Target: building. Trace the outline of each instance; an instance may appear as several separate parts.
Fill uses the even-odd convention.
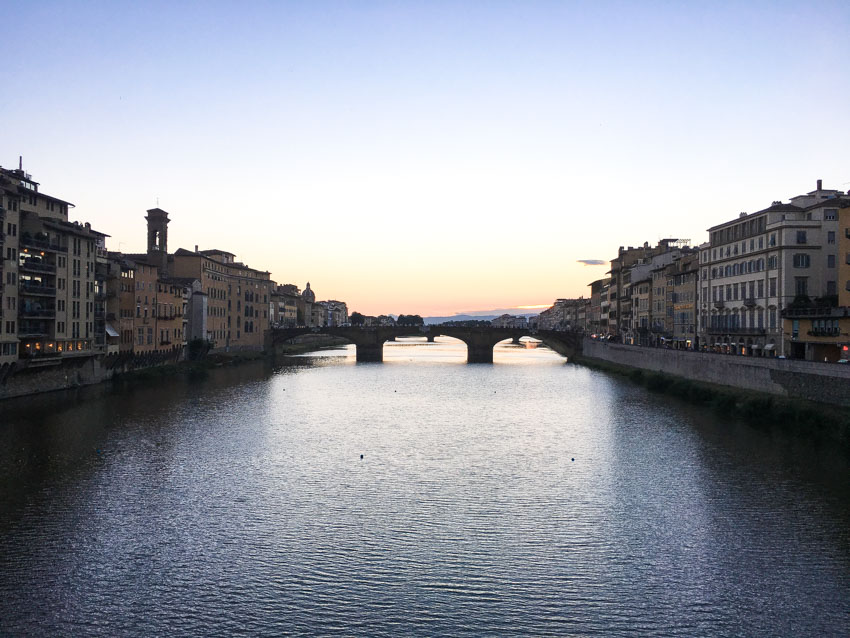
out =
[[[650,308],[652,283],[651,276],[647,268],[644,272],[633,273],[631,287],[633,320],[631,332],[634,344],[648,346],[651,342],[650,336],[651,316]]]
[[[831,241],[835,241],[837,256],[833,258],[830,250],[826,254],[826,296],[808,300],[798,299],[783,310],[783,336],[788,340],[790,356],[808,360],[833,362],[850,358],[850,277],[850,197],[837,197],[809,210],[814,216],[821,215],[825,218],[837,217],[838,227],[834,235],[827,231],[827,247],[831,246]],[[818,208],[824,208],[820,214]]]
[[[38,183],[20,167],[14,170],[0,168],[0,250],[3,254],[0,269],[0,366],[26,360],[29,366],[59,364],[64,359],[97,355],[95,335],[96,250],[107,236],[92,229],[90,225],[68,221],[68,213],[71,203],[41,192]]]
[[[316,300],[315,294],[308,281],[305,288],[301,295],[298,308],[303,319],[303,325],[307,327],[321,327],[323,319],[325,315],[318,308],[314,308]]]
[[[528,328],[528,318],[521,315],[516,315],[504,314],[492,320],[491,321],[491,326],[498,328],[511,328],[524,329]],[[542,328],[539,323],[538,326]]]
[[[699,306],[698,297],[699,271],[699,251],[689,251],[673,261],[669,268],[668,287],[672,309],[672,347],[679,349],[699,349],[697,331]],[[669,284],[672,278],[672,285]]]
[[[277,286],[271,297],[272,301],[273,318],[272,320],[275,327],[286,328],[293,328],[303,324],[303,315],[299,316],[299,305],[302,300],[301,293],[297,286],[293,284],[285,284]]]
[[[714,351],[759,356],[805,356],[806,346],[790,334],[783,335],[782,315],[800,307],[828,305],[824,299],[837,296],[838,218],[839,203],[849,198],[839,191],[824,189],[818,179],[817,188],[810,193],[792,198],[790,204],[774,201],[769,207],[752,214],[741,213],[737,218],[709,229],[709,246],[701,252],[701,292],[709,297],[699,302],[708,312],[701,341]]]
[[[345,302],[334,300],[320,301],[315,305],[321,308],[325,315],[324,322],[324,326],[331,327],[338,327],[348,325],[348,315],[347,306]]]

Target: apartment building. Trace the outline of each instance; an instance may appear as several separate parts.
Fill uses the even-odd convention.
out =
[[[650,346],[651,306],[651,292],[652,288],[651,274],[644,268],[642,273],[636,266],[632,275],[631,290],[632,308],[633,318],[628,342],[639,345]]]
[[[824,189],[818,179],[817,188],[812,192],[792,198],[790,203],[775,202],[769,207],[752,214],[741,213],[737,218],[709,229],[709,244],[701,253],[701,293],[709,298],[699,302],[707,311],[705,328],[700,340],[714,351],[761,356],[800,356],[806,348],[795,347],[792,354],[792,338],[783,338],[782,312],[793,307],[809,305],[812,300],[835,295],[837,290],[837,244],[838,216],[836,203],[848,197],[839,191]]]
[[[40,184],[20,167],[14,170],[0,168],[0,203],[2,264],[0,271],[0,365],[26,360],[29,366],[58,364],[66,358],[91,356],[95,354],[95,267],[97,246],[102,244],[106,236],[92,229],[90,225],[68,221],[68,211],[73,204],[39,191]]]
[[[220,250],[190,251],[179,248],[169,259],[169,267],[177,278],[196,278],[207,297],[207,340],[214,342],[216,348],[261,349],[264,344],[264,332],[270,328],[269,312],[270,296],[275,287],[268,271],[259,271],[237,261],[232,253]]]
[[[697,332],[699,305],[698,300],[699,268],[699,253],[695,251],[689,251],[673,261],[668,268],[668,287],[672,309],[672,347],[679,349],[693,349],[698,348],[698,339]]]
[[[789,344],[790,357],[810,360],[834,362],[848,359],[850,344],[850,197],[836,197],[811,207],[807,210],[817,217],[819,209],[824,209],[820,214],[828,222],[834,215],[837,219],[838,227],[836,231],[827,230],[827,249],[825,256],[826,296],[808,300],[798,298],[783,310],[783,333]],[[834,245],[836,254],[830,249]]]
[[[601,305],[601,294],[605,279],[598,279],[590,283],[590,300],[586,322],[586,329],[589,333],[596,334],[600,332],[602,310]]]
[[[319,301],[316,305],[321,308],[325,316],[324,325],[328,327],[336,327],[343,326],[348,324],[348,315],[347,306],[345,302],[335,300]]]
[[[277,286],[275,291],[271,294],[273,315],[272,322],[275,327],[286,328],[293,328],[303,323],[303,317],[299,322],[299,303],[301,299],[301,293],[298,287],[293,284],[283,284]]]

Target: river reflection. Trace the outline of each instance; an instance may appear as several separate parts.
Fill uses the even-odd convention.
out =
[[[203,380],[171,379],[126,389],[97,388],[0,404],[0,634],[23,635],[439,635],[846,635],[850,626],[850,474],[844,455],[775,433],[725,421],[605,375],[569,364],[548,349],[500,344],[493,365],[466,365],[463,343],[440,338],[436,344],[406,340],[386,345],[384,364],[356,364],[350,347],[291,358],[279,365],[255,364],[216,370]]]

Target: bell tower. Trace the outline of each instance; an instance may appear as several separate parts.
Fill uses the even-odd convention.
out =
[[[150,262],[158,267],[160,277],[167,277],[167,262],[168,258],[167,245],[167,227],[169,222],[168,213],[160,208],[156,208],[147,210],[147,255]]]

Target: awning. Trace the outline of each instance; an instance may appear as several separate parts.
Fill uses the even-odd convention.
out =
[[[764,346],[765,351],[766,350],[774,350],[775,348],[775,344],[768,344]]]
[[[755,344],[750,347],[753,349],[761,349],[762,347],[762,346],[758,344]]]
[[[119,333],[108,323],[105,324],[105,329],[108,336],[113,337],[118,337]]]

